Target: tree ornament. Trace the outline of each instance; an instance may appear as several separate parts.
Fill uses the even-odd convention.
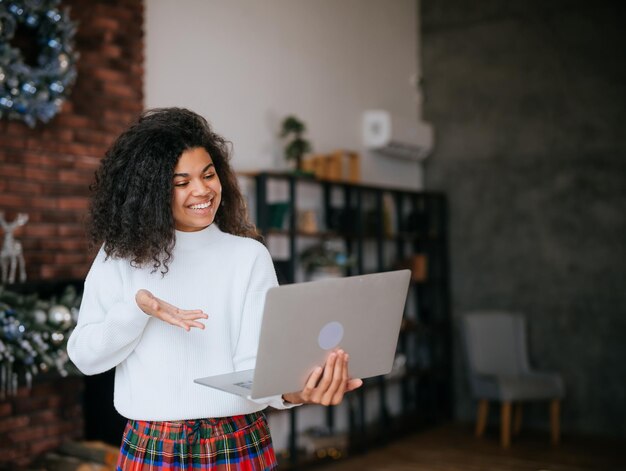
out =
[[[35,323],[41,325],[45,324],[47,322],[48,316],[44,310],[42,309],[36,309],[33,313],[33,318]]]
[[[37,121],[48,122],[60,109],[62,104],[68,97],[76,78],[75,64],[79,56],[74,47],[74,39],[77,23],[70,21],[67,7],[63,12],[59,8],[60,0],[0,0],[0,117],[22,120],[30,127],[34,127]]]
[[[61,332],[52,332],[51,337],[52,343],[56,346],[58,346],[62,344],[65,338],[64,334]]]
[[[51,325],[66,328],[70,326],[72,322],[72,316],[69,309],[63,305],[55,305],[50,308],[48,315],[48,320]]]
[[[39,299],[37,294],[25,295],[10,291],[0,284],[0,399],[15,394],[20,383],[30,387],[34,378],[41,373],[53,372],[63,377],[78,371],[71,363],[66,352],[67,339],[76,324],[72,314],[80,304],[80,298],[73,287],[68,287],[59,298],[52,298],[48,300]]]

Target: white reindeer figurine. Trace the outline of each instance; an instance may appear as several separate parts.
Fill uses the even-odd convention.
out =
[[[26,279],[25,260],[24,262],[22,244],[14,238],[13,232],[19,227],[24,225],[28,220],[28,215],[24,213],[19,213],[14,221],[9,224],[4,217],[4,213],[0,211],[0,225],[5,233],[2,248],[0,254],[0,260],[2,283],[10,284],[15,282],[16,271],[19,264],[19,281],[24,283]]]

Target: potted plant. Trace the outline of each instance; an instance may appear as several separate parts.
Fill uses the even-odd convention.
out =
[[[340,277],[345,275],[345,270],[349,267],[353,265],[354,259],[350,257],[339,247],[331,241],[327,240],[323,242],[309,247],[300,253],[300,260],[308,280],[312,280],[330,277]]]
[[[310,142],[303,137],[306,130],[305,124],[296,117],[292,115],[285,117],[282,123],[281,137],[288,139],[285,148],[285,157],[289,160],[295,160],[296,164],[296,168],[299,172],[302,168],[302,156],[313,149]]]

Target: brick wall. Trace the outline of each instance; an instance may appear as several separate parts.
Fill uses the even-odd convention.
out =
[[[75,377],[71,378],[56,379],[35,383],[31,390],[24,387],[19,389],[16,395],[0,402],[0,469],[14,469],[26,465],[39,454],[57,448],[64,440],[79,439],[83,433],[83,418],[81,402],[83,387],[82,378]]]
[[[101,158],[112,141],[143,108],[143,4],[141,0],[104,0],[85,2],[78,0],[63,0],[62,6],[70,6],[70,17],[77,22],[76,45],[80,55],[77,67],[78,77],[72,93],[59,114],[46,124],[39,123],[34,130],[17,121],[0,120],[0,209],[10,221],[21,211],[30,214],[29,222],[15,233],[23,245],[28,278],[32,280],[84,278],[93,255],[88,253],[84,227],[89,200],[89,186]]]
[[[94,255],[88,252],[84,228],[89,200],[89,188],[95,170],[106,149],[115,138],[143,108],[143,4],[141,0],[102,0],[87,2],[64,0],[61,5],[70,7],[70,17],[79,23],[75,42],[81,57],[77,65],[78,77],[70,98],[52,121],[32,129],[17,121],[0,120],[0,209],[10,221],[20,212],[29,213],[30,221],[16,232],[16,237],[22,242],[29,280],[53,282],[70,279],[83,279]],[[56,448],[62,439],[83,437],[83,414],[80,395],[84,386],[81,377],[51,381],[36,385],[32,390],[20,389],[17,396],[0,402],[0,467],[24,465],[40,453]]]

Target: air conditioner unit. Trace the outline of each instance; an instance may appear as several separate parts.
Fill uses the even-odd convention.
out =
[[[409,120],[393,116],[386,110],[370,110],[363,113],[363,143],[366,148],[391,157],[419,161],[425,159],[433,149],[434,141],[434,131],[432,125],[426,122]]]

